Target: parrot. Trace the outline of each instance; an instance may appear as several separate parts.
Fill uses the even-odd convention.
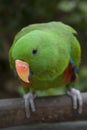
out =
[[[33,112],[36,110],[34,101],[35,97],[35,93],[37,90],[41,91],[46,90],[50,88],[57,88],[63,85],[68,88],[67,89],[67,94],[72,98],[73,108],[77,110],[77,104],[79,104],[78,111],[80,114],[82,111],[82,99],[80,91],[81,90],[75,89],[74,84],[78,79],[78,72],[81,60],[81,49],[80,44],[76,36],[77,34],[76,30],[70,26],[60,21],[49,21],[51,22],[43,23],[37,23],[29,25],[20,30],[15,37],[13,41],[13,43],[9,50],[9,62],[11,67],[17,74],[20,80],[23,84],[22,88],[23,88],[24,92],[23,96],[25,105],[25,109],[26,117],[28,118],[30,117],[30,113],[29,106]]]

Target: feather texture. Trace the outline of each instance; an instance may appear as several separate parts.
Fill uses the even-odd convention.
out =
[[[77,39],[77,38],[73,35],[77,33],[73,28],[61,22],[48,22],[50,23],[46,23],[36,24],[30,25],[24,28],[18,33],[14,39],[13,44],[9,52],[9,58],[10,64],[13,69],[15,69],[15,60],[18,59],[25,61],[29,64],[30,68],[33,73],[33,75],[31,79],[31,82],[30,89],[35,90],[39,89],[40,90],[41,90],[53,87],[57,87],[67,83],[67,81],[70,82],[70,80],[71,76],[68,75],[72,75],[72,71],[70,71],[73,67],[75,68],[75,72],[77,73],[77,69],[79,66],[81,58],[81,51],[79,43]],[[36,50],[36,54],[32,53]]]

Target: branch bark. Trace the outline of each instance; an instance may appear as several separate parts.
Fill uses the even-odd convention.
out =
[[[82,93],[83,106],[83,110],[82,114],[78,114],[77,110],[73,110],[72,105],[72,103],[71,98],[66,95],[61,96],[47,97],[36,98],[35,100],[36,110],[35,112],[31,112],[31,115],[29,119],[26,119],[24,107],[24,102],[23,98],[8,99],[4,99],[0,100],[0,128],[3,128],[13,126],[26,125],[40,123],[48,123],[59,122],[68,121],[83,120],[87,120],[87,93]]]

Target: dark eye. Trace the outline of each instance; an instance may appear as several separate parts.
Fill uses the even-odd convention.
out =
[[[37,54],[37,49],[33,49],[32,53],[35,54]]]

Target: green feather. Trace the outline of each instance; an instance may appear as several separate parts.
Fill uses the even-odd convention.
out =
[[[25,61],[30,64],[29,65],[32,72],[33,70],[34,75],[32,76],[31,81],[32,83],[30,87],[33,91],[38,89],[42,90],[43,89],[51,88],[60,86],[67,83],[65,83],[63,74],[65,69],[67,68],[71,58],[73,59],[76,67],[78,67],[80,63],[81,55],[81,51],[80,46],[78,41],[74,35],[75,34],[77,33],[73,28],[60,22],[48,22],[50,23],[46,23],[36,24],[30,25],[22,29],[16,36],[13,42],[13,44],[9,52],[9,56],[10,64],[13,69],[15,69],[15,65],[14,63],[16,59],[20,59]],[[35,55],[32,53],[33,49],[37,49],[37,54]]]

